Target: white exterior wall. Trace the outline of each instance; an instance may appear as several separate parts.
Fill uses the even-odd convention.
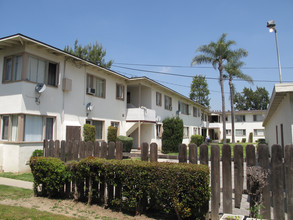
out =
[[[293,133],[292,135],[293,127],[293,97],[292,93],[287,93],[287,94],[278,107],[273,115],[269,121],[266,125],[265,136],[266,134],[266,140],[270,148],[273,144],[277,144],[281,145],[282,144],[281,139],[281,124],[283,124],[283,130],[284,146],[293,144]],[[276,125],[277,127],[278,133],[277,135],[276,132]],[[278,134],[278,142],[277,140],[277,136]]]

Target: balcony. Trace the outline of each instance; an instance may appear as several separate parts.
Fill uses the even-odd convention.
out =
[[[155,110],[144,108],[146,107],[143,107],[139,108],[129,108],[127,109],[126,120],[128,122],[142,121],[143,122],[152,122],[152,123],[156,122],[156,114]]]
[[[212,128],[217,129],[218,127],[218,129],[222,127],[222,124],[221,123],[217,123],[213,122],[214,123],[209,123],[209,128]]]

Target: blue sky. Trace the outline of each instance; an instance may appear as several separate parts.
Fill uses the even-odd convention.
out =
[[[75,1],[54,1],[29,0],[23,1],[8,1],[0,0],[0,37],[20,33],[61,49],[66,45],[73,45],[76,38],[82,45],[97,41],[103,45],[107,52],[106,59],[114,59],[113,70],[129,77],[134,76],[147,76],[186,96],[189,96],[190,86],[194,74],[200,74],[213,78],[219,77],[218,71],[207,65],[202,65],[190,68],[191,60],[196,54],[195,50],[200,46],[217,40],[223,33],[227,33],[227,39],[238,42],[233,48],[245,48],[249,53],[248,57],[243,59],[246,65],[243,72],[256,80],[253,85],[243,82],[235,82],[236,91],[240,92],[246,86],[255,90],[257,86],[266,88],[271,95],[274,84],[279,82],[279,73],[277,67],[277,57],[274,33],[269,33],[265,23],[269,20],[275,20],[277,26],[283,82],[293,82],[293,0],[248,0],[244,1],[234,0],[208,0],[204,1],[194,0],[175,1],[171,0],[139,0]],[[218,80],[208,80],[209,88],[211,92],[211,110],[221,110],[220,88]],[[119,68],[123,67],[187,75],[192,77],[180,77]],[[228,82],[225,82],[226,105],[229,110],[229,97]],[[153,66],[124,65],[129,64],[136,64],[159,65]]]

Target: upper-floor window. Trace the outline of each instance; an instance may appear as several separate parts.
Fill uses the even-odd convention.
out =
[[[189,115],[189,105],[182,102],[178,101],[178,109],[182,114]]]
[[[103,79],[96,77],[92,75],[88,74],[87,77],[87,94],[93,95],[98,97],[105,98],[105,87],[106,81]]]
[[[257,115],[253,115],[253,121],[256,122],[260,122],[264,120],[264,115],[262,114],[255,114]]]
[[[116,99],[123,100],[124,100],[124,94],[125,88],[124,90],[124,85],[120,84],[116,84]]]
[[[198,109],[195,107],[193,107],[193,115],[194,117],[198,117]]]
[[[48,84],[46,85],[57,86],[58,84],[58,64],[42,59],[31,56],[29,56],[28,59],[28,63],[27,80],[34,82]]]
[[[161,106],[162,104],[162,94],[158,92],[156,92],[156,104],[157,106]]]
[[[172,110],[172,98],[168,96],[165,95],[165,109],[170,110]]]
[[[245,119],[245,115],[236,115],[235,117],[235,121],[238,122],[245,122],[246,120]]]
[[[22,56],[20,55],[18,56],[10,56],[5,58],[4,61],[4,72],[3,76],[4,76],[3,80],[4,82],[15,81],[21,80],[22,68]]]

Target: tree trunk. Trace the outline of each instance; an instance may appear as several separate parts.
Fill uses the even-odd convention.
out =
[[[219,60],[219,65],[218,69],[220,73],[220,84],[221,88],[222,104],[222,115],[223,131],[223,144],[226,144],[226,122],[225,118],[226,120],[225,104],[224,88],[223,81],[223,71],[222,60]]]
[[[231,114],[232,130],[232,142],[234,145],[235,141],[235,128],[234,113],[234,93],[233,89],[232,78],[229,79],[230,92],[231,110]]]

